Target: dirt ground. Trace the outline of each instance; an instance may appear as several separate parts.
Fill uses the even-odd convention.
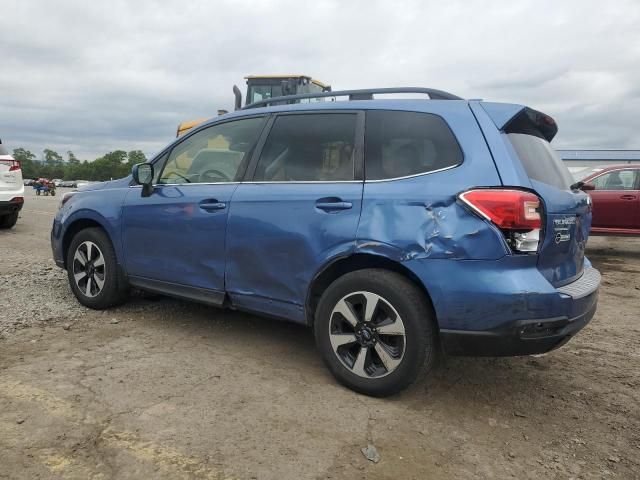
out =
[[[0,478],[124,479],[131,478],[282,479],[332,478],[403,479],[455,479],[640,478],[640,239],[591,238],[587,254],[604,275],[598,312],[592,322],[564,348],[543,356],[499,359],[445,358],[433,374],[405,392],[388,400],[364,397],[338,386],[320,361],[309,329],[272,320],[164,298],[156,300],[135,297],[122,307],[106,312],[94,312],[79,306],[70,293],[65,276],[51,261],[48,236],[59,198],[40,198],[28,192],[21,218],[14,230],[0,232]],[[375,446],[382,460],[370,463],[360,451],[370,443]]]

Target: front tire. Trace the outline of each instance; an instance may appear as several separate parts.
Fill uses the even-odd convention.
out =
[[[87,228],[77,233],[73,238],[67,253],[67,270],[70,286],[75,296],[82,305],[94,309],[105,309],[122,303],[127,296],[127,289],[119,275],[117,262],[114,249],[108,236],[101,228]]]
[[[423,292],[412,282],[396,272],[378,269],[367,269],[346,274],[332,283],[323,294],[317,308],[314,327],[316,342],[326,364],[338,381],[352,390],[368,395],[381,397],[395,394],[413,383],[421,372],[430,370],[436,358],[436,329],[432,311]]]

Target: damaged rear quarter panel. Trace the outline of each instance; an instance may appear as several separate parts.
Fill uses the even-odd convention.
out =
[[[471,188],[481,186],[500,186],[501,182],[486,142],[474,117],[468,106],[433,102],[426,102],[426,112],[440,115],[447,123],[456,137],[463,153],[463,163],[450,169],[402,179],[365,182],[364,188],[362,212],[357,235],[356,252],[378,254],[400,262],[416,259],[496,259],[505,255],[507,250],[501,235],[495,228],[457,202],[457,194]]]
[[[402,262],[414,259],[450,259],[454,260],[475,259],[498,259],[507,253],[503,240],[494,227],[470,212],[458,202],[456,195],[426,194],[424,188],[409,184],[398,193],[389,192],[387,188],[371,187],[370,191],[380,190],[374,194],[375,198],[365,199],[356,246],[356,252],[382,255],[396,261]]]

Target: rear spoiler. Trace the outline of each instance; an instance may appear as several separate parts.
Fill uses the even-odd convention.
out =
[[[554,138],[558,130],[557,124],[553,118],[543,113],[521,105],[486,102],[479,103],[494,123],[498,129],[506,133],[522,133],[534,135],[546,139],[549,143]]]

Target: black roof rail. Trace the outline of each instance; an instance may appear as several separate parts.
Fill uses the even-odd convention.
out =
[[[372,99],[374,94],[418,93],[428,95],[430,99],[437,100],[463,100],[462,98],[448,92],[436,89],[417,87],[396,87],[392,88],[381,88],[367,89],[349,90],[303,94],[292,95],[276,97],[258,101],[245,106],[243,109],[248,109],[260,107],[282,102],[289,103],[295,100],[343,96],[349,96],[349,100],[368,100]]]

